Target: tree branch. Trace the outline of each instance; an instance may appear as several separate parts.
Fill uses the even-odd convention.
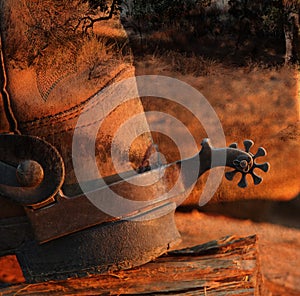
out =
[[[89,28],[93,29],[94,24],[97,22],[108,20],[112,18],[115,12],[117,3],[117,0],[113,0],[111,4],[110,9],[108,15],[96,18],[92,18],[91,16],[86,16],[80,19],[78,24],[75,28],[75,30],[79,27],[82,22],[83,22],[82,30],[83,30],[85,34]],[[85,23],[89,22],[88,23],[88,24]]]

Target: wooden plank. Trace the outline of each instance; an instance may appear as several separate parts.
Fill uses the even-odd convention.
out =
[[[13,295],[132,295],[226,295],[260,295],[261,287],[261,279],[257,249],[257,236],[246,237],[238,237],[232,236],[224,238],[191,248],[173,251],[143,266],[129,270],[116,272],[105,275],[96,275],[79,279],[69,279],[65,281],[55,281],[28,285],[24,284],[14,285],[0,290],[2,296]]]

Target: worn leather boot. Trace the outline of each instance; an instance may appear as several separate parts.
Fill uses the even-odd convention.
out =
[[[208,138],[202,142],[202,149],[191,158],[162,165],[158,161],[149,165],[149,159],[154,149],[146,119],[142,116],[134,117],[144,112],[135,83],[131,54],[125,52],[126,35],[119,21],[115,19],[89,32],[89,19],[84,16],[88,3],[52,1],[15,1],[1,1],[1,7],[0,132],[0,255],[16,254],[27,281],[32,282],[63,278],[130,268],[147,262],[167,251],[180,238],[174,222],[174,212],[176,207],[186,196],[198,177],[214,166],[229,166],[243,175],[240,186],[245,187],[245,176],[251,174],[255,183],[259,184],[263,180],[254,174],[253,169],[258,168],[266,172],[270,166],[266,163],[256,165],[255,158],[265,155],[265,150],[261,147],[255,155],[249,152],[252,142],[244,141],[246,151],[239,150],[235,145],[219,149],[213,148]],[[131,118],[136,118],[132,126],[128,126],[118,135],[119,128]],[[117,45],[123,42],[125,46],[121,49]],[[127,78],[126,84],[117,84]],[[228,173],[227,177],[232,180],[233,174]]]
[[[147,262],[166,251],[179,237],[173,218],[172,211],[156,220],[147,219],[140,222],[118,219],[102,213],[87,200],[86,206],[91,210],[83,216],[79,215],[85,210],[79,206],[69,208],[48,217],[42,237],[38,240],[35,233],[35,226],[29,223],[28,216],[33,210],[38,215],[46,216],[41,206],[45,201],[48,207],[58,202],[56,196],[59,192],[60,199],[70,199],[83,193],[75,175],[72,160],[72,143],[75,126],[82,137],[78,145],[93,141],[81,126],[76,126],[79,116],[97,106],[111,104],[108,100],[96,96],[102,89],[126,78],[134,77],[134,70],[130,53],[126,52],[127,37],[118,19],[113,19],[105,25],[101,32],[84,32],[78,19],[87,8],[86,4],[63,4],[59,1],[1,1],[1,95],[0,99],[1,163],[2,167],[0,176],[2,185],[16,185],[12,179],[4,178],[9,165],[18,166],[26,160],[39,160],[44,176],[42,183],[48,182],[44,187],[42,194],[51,187],[52,192],[45,200],[39,199],[41,192],[36,192],[36,199],[21,194],[16,196],[18,188],[2,186],[0,201],[1,232],[0,251],[1,255],[16,253],[25,277],[29,281],[36,281],[82,275],[93,271],[100,272],[121,268],[127,268]],[[114,136],[119,126],[129,118],[144,111],[140,101],[136,96],[132,99],[118,106],[103,118],[100,115],[88,122],[96,130],[95,151],[95,160],[102,177],[110,176],[116,173],[116,162],[121,168],[124,163],[124,154],[128,154],[125,159],[134,169],[140,166],[151,141],[146,122],[140,123],[135,132],[139,135],[138,129],[145,131],[125,152],[123,145],[127,135],[114,142],[117,159],[112,160],[110,150]],[[93,215],[106,223],[89,222],[89,217]],[[75,230],[69,229],[68,224],[79,223]],[[123,49],[118,48],[114,38],[124,45]],[[47,233],[47,224],[56,234]],[[19,178],[26,168],[22,167],[19,171]],[[86,156],[82,155],[81,161],[84,165]],[[34,184],[28,184],[30,189],[35,188]],[[40,174],[33,169],[32,174]],[[66,216],[72,216],[71,220]]]

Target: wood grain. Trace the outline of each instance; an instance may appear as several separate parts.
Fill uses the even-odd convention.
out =
[[[24,284],[15,285],[4,288],[0,291],[2,296],[13,295],[261,295],[262,281],[259,269],[259,263],[257,249],[257,237],[255,236],[242,237],[230,236],[190,248],[173,251],[143,266],[129,270],[117,272],[106,275],[95,275],[85,278],[62,281],[41,283],[28,285]]]

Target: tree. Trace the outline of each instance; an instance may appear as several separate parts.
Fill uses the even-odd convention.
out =
[[[262,9],[263,11],[262,5],[260,1],[240,0],[231,0],[228,2],[229,6],[229,11],[228,11],[232,18],[232,29],[237,31],[236,51],[242,43],[244,39],[246,39],[251,35],[256,35],[261,27],[262,21]]]
[[[242,37],[247,39],[249,35],[257,35],[261,36],[262,34],[268,37],[273,34],[278,38],[284,38],[285,42],[285,64],[292,63],[297,61],[297,54],[299,26],[299,12],[300,0],[272,0],[264,1],[252,0],[254,1],[246,0],[229,0],[229,7],[230,5],[229,13],[237,25],[238,29],[237,47],[241,44]]]
[[[299,24],[299,20],[300,0],[283,0],[283,26],[285,38],[286,53],[285,54],[285,64],[293,63],[297,61],[299,57],[298,56],[298,44]]]
[[[90,9],[87,13],[87,15],[80,18],[78,23],[76,27],[77,28],[81,25],[84,32],[87,32],[88,29],[93,29],[93,25],[97,22],[108,20],[112,18],[113,16],[118,15],[121,10],[121,5],[123,1],[121,0],[111,0],[113,1],[105,0],[82,0],[83,3],[88,3]],[[103,14],[99,17],[99,12]],[[98,14],[98,16],[94,15]]]

